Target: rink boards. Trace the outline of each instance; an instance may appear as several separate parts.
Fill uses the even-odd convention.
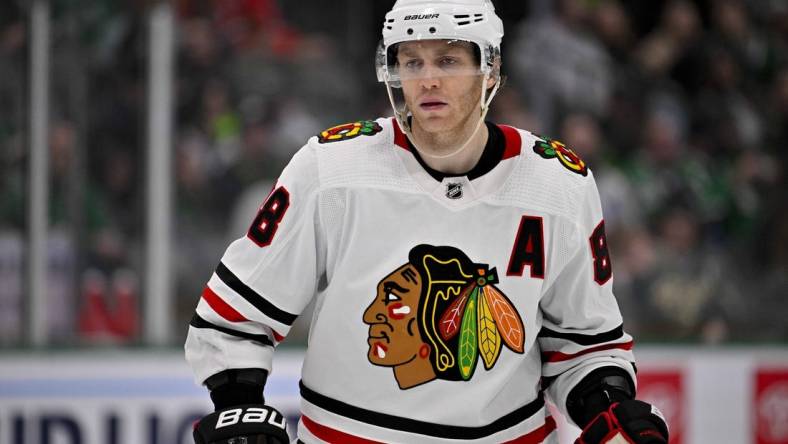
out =
[[[211,407],[205,389],[195,385],[180,351],[105,352],[84,353],[6,353],[0,356],[0,443],[19,444],[134,444],[190,444],[192,423]],[[639,372],[639,397],[657,404],[670,421],[673,444],[729,443],[734,444],[788,444],[788,347],[748,348],[685,348],[640,346],[636,350]],[[301,351],[283,349],[276,353],[274,369],[266,388],[266,400],[291,418],[291,430],[298,415],[298,385]],[[571,443],[578,432],[559,418],[561,443]]]

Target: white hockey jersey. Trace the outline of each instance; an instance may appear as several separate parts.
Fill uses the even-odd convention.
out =
[[[555,422],[543,404],[544,391],[564,413],[567,393],[589,372],[601,366],[619,366],[635,379],[631,337],[623,331],[620,313],[612,291],[612,274],[600,204],[593,176],[582,161],[561,143],[507,126],[499,126],[506,140],[503,158],[492,170],[473,180],[463,177],[432,178],[409,150],[407,140],[392,118],[336,126],[310,139],[291,161],[264,202],[247,235],[231,243],[205,288],[190,326],[185,353],[198,382],[230,368],[270,368],[273,350],[311,299],[317,298],[301,380],[302,414],[297,433],[302,442],[387,442],[422,443],[454,442],[529,443],[556,442]]]

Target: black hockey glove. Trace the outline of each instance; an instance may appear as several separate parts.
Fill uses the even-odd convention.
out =
[[[268,372],[262,369],[249,368],[245,369],[228,369],[206,379],[205,384],[210,391],[210,395],[215,407],[215,412],[204,417],[195,426],[193,435],[196,444],[287,444],[289,440],[286,430],[286,419],[280,412],[264,404],[263,390],[267,379]]]
[[[193,436],[196,444],[286,444],[290,442],[286,429],[286,418],[279,412],[273,408],[262,404],[247,404],[218,410],[202,418],[195,426]]]
[[[668,444],[668,428],[664,418],[657,408],[645,402],[633,398],[612,404],[609,409],[596,416],[585,428],[574,444]]]

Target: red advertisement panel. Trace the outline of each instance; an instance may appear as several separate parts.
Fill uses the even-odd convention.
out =
[[[685,420],[688,416],[684,378],[680,369],[655,369],[651,370],[642,370],[638,372],[638,382],[637,397],[658,407],[663,414],[669,426],[670,437],[669,444],[683,444],[684,438]]]
[[[754,427],[756,437],[754,441],[758,444],[788,444],[788,367],[777,369],[759,369],[756,374],[754,408]]]

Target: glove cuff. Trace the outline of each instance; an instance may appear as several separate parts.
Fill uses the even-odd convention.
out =
[[[577,425],[583,428],[593,420],[601,413],[607,411],[613,403],[635,398],[635,386],[629,374],[621,368],[612,366],[608,366],[595,369],[583,378],[569,393],[566,404],[569,416]]]
[[[264,404],[264,397],[263,392],[267,377],[267,371],[260,369],[229,369],[212,376],[204,382],[210,391],[210,396],[214,404],[215,410],[219,410],[235,406],[247,404]]]

